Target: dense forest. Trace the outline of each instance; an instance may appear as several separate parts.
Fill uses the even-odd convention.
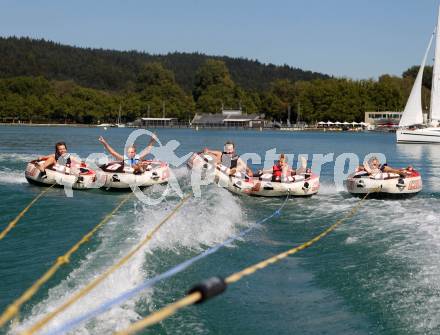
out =
[[[268,120],[286,120],[289,105],[292,111],[291,118],[295,120],[299,107],[301,111],[301,119],[310,122],[319,120],[362,121],[365,111],[378,110],[398,111],[403,109],[419,66],[414,66],[404,72],[401,77],[383,75],[377,80],[353,80],[342,78],[334,78],[327,75],[284,66],[277,66],[240,58],[214,57],[196,53],[175,53],[164,55],[152,55],[141,52],[78,48],[47,41],[12,37],[0,39],[0,120],[9,121],[16,120],[38,122],[70,122],[81,123],[114,122],[121,108],[123,121],[131,121],[141,116],[162,117],[164,110],[167,116],[177,117],[182,121],[189,121],[195,113],[219,113],[223,105],[227,108],[241,108],[246,113],[264,113]],[[424,106],[428,105],[432,67],[425,70],[424,87]]]

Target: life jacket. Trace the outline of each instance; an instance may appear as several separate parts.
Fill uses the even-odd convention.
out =
[[[140,161],[140,159],[139,155],[136,155],[132,158],[127,157],[129,156],[124,155],[124,161],[123,161],[125,166],[132,166],[138,164]]]
[[[62,155],[58,154],[58,152],[56,152],[55,155],[55,159],[57,164],[61,166],[71,165],[71,160],[69,152]]]
[[[239,156],[235,154],[231,157],[230,155],[224,152],[223,151],[221,158],[221,164],[231,169],[236,168],[238,164],[238,162]]]
[[[273,170],[272,174],[274,182],[275,181],[280,181],[282,176],[282,167],[278,164],[277,164],[273,166]]]

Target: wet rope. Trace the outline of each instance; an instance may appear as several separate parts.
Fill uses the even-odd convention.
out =
[[[174,215],[192,195],[191,193],[181,199],[181,201],[173,208],[171,212],[166,215],[152,230],[148,232],[144,239],[139,243],[127,254],[116,263],[99,276],[93,280],[60,306],[54,310],[45,315],[42,319],[38,321],[22,333],[28,335],[33,334],[42,328],[56,316],[63,311],[76,302],[91,291],[103,281],[126,263],[143,247],[151,240],[154,235],[165,223],[171,219]]]
[[[35,295],[40,288],[55,274],[62,265],[69,263],[71,256],[79,249],[81,245],[89,241],[92,236],[105,224],[109,221],[112,216],[116,212],[129,200],[131,193],[128,196],[124,197],[122,201],[108,214],[88,233],[62,256],[58,257],[54,264],[29,288],[16,300],[8,306],[0,316],[0,327],[2,327],[10,320],[19,313],[21,306]]]
[[[16,225],[29,209],[44,195],[53,187],[56,185],[54,184],[39,193],[20,213],[16,216],[16,218],[11,221],[8,225],[0,234],[0,240],[2,240]]]
[[[93,318],[105,312],[114,306],[119,305],[135,296],[140,292],[144,290],[152,287],[161,281],[172,277],[185,270],[192,265],[202,259],[216,252],[223,247],[224,247],[241,238],[246,235],[257,226],[271,219],[272,218],[280,215],[282,210],[285,206],[289,198],[288,194],[286,199],[278,209],[268,216],[256,222],[253,226],[248,228],[223,242],[218,244],[191,258],[177,265],[163,273],[147,280],[141,284],[103,303],[96,308],[67,322],[53,330],[46,333],[46,335],[63,334],[75,328],[80,324]]]
[[[183,298],[174,303],[168,305],[158,311],[151,314],[145,318],[132,324],[132,325],[116,334],[120,335],[131,334],[160,322],[174,314],[181,309],[191,305],[205,301],[223,292],[226,288],[228,284],[235,283],[241,279],[280,261],[287,257],[307,248],[308,248],[332,232],[344,222],[355,215],[365,200],[371,192],[369,192],[350,210],[348,214],[325,230],[321,233],[310,240],[298,246],[276,255],[228,276],[224,280],[216,277],[210,278],[219,281],[222,287],[216,287],[213,293],[204,291],[198,288]]]

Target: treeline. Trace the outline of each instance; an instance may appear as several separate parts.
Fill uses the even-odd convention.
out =
[[[402,77],[383,75],[377,80],[356,80],[331,78],[327,76],[285,67],[266,66],[257,62],[228,58],[227,61],[198,54],[173,54],[165,56],[152,56],[141,53],[83,49],[58,45],[51,42],[9,38],[0,40],[0,119],[6,121],[17,120],[39,122],[71,122],[82,123],[115,122],[120,109],[123,121],[132,121],[141,116],[159,117],[164,114],[168,117],[176,117],[183,121],[188,121],[197,113],[218,113],[223,108],[241,108],[246,113],[264,113],[268,120],[287,120],[287,109],[291,108],[291,120],[296,120],[298,112],[303,121],[311,122],[320,120],[363,121],[365,111],[385,110],[398,111],[403,109],[419,67],[414,66],[403,73]],[[426,69],[424,84],[424,107],[429,104],[429,96],[431,68]],[[264,72],[268,77],[256,84],[252,79],[264,77]],[[256,63],[261,71],[253,74],[251,69],[255,69]],[[186,56],[191,66],[183,62]],[[63,54],[68,59],[59,59]],[[198,67],[191,69],[197,63]]]
[[[115,92],[94,89],[80,86],[73,81],[61,81],[49,80],[43,77],[19,77],[0,79],[0,119],[7,121],[17,120],[39,122],[95,123],[100,122],[116,122],[120,108],[123,121],[132,121],[138,117],[150,114],[151,118],[161,116],[164,108],[168,116],[172,116],[184,120],[193,116],[194,112],[194,104],[192,98],[184,92],[180,86],[176,84],[172,73],[156,63],[152,63],[145,66],[130,90]]]

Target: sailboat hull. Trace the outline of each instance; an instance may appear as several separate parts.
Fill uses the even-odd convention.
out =
[[[412,130],[404,129],[400,129],[396,131],[397,143],[436,143],[440,144],[440,127],[431,127],[427,128],[417,129]]]

